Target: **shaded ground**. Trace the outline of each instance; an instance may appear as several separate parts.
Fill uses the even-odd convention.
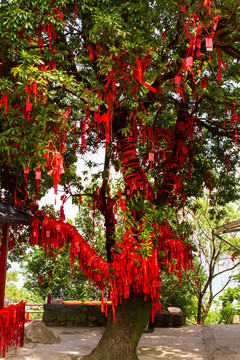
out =
[[[182,328],[157,328],[151,333],[144,333],[140,341],[138,348],[139,360],[155,360],[159,359],[172,360],[240,360],[240,325],[222,325],[200,326],[191,326],[189,325]],[[80,360],[82,356],[88,354],[97,344],[105,328],[78,328],[54,327],[50,329],[61,338],[61,342],[57,344],[49,345],[30,343],[25,343],[24,348],[18,348],[16,352],[12,351],[6,355],[6,359],[19,360]]]

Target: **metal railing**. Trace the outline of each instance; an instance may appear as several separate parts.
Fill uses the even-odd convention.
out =
[[[42,310],[27,310],[28,307],[37,307],[45,305],[42,303],[38,303],[40,304],[26,304],[26,313],[44,313],[44,311]]]
[[[186,323],[187,322],[193,325],[199,325],[199,324],[192,321],[188,319],[186,319]]]

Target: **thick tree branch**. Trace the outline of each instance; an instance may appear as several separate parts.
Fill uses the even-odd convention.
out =
[[[187,123],[190,121],[188,111],[188,102],[181,101],[179,105],[178,115],[174,131],[175,137],[173,150],[171,158],[169,161],[168,169],[166,170],[166,174],[164,178],[160,189],[159,189],[157,197],[154,203],[159,206],[166,204],[171,194],[173,187],[175,183],[175,177],[181,167],[179,156],[179,147],[183,145],[188,139]]]
[[[110,168],[110,158],[111,148],[109,143],[109,148],[105,150],[105,159],[103,175],[102,176],[103,182],[102,186],[100,190],[99,199],[98,208],[104,216],[105,220],[106,241],[106,245],[107,257],[108,262],[113,262],[112,253],[112,249],[115,243],[115,228],[116,222],[115,215],[113,209],[114,207],[113,200],[108,192],[108,179]]]

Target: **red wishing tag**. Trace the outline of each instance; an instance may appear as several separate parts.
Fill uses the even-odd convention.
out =
[[[30,103],[26,103],[26,111],[32,111],[32,104]]]
[[[36,180],[41,180],[41,170],[36,170],[35,177]]]
[[[28,174],[29,172],[29,167],[28,164],[24,170],[24,174]]]
[[[186,61],[187,66],[192,66],[193,64],[193,57],[187,57],[187,63]]]
[[[179,85],[181,82],[181,76],[175,76],[175,84]]]
[[[206,50],[209,51],[213,51],[213,39],[211,38],[206,38]]]
[[[196,40],[195,46],[196,45],[197,48],[201,48],[201,41],[198,37]]]
[[[149,161],[154,161],[154,153],[149,153]]]

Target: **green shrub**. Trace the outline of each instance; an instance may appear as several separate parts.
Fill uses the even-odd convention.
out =
[[[220,323],[229,324],[233,324],[233,319],[235,314],[236,316],[237,312],[237,311],[235,307],[229,302],[228,302],[223,305],[220,311]]]

